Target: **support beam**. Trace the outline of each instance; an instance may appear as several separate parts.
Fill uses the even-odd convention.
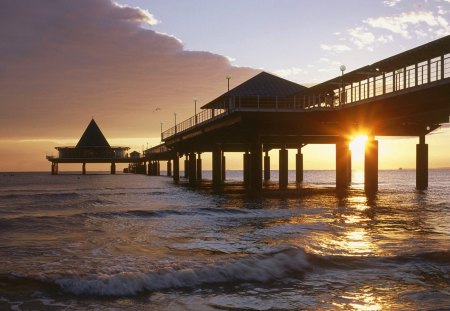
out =
[[[260,192],[262,189],[262,153],[262,144],[258,142],[253,142],[251,145],[250,149],[251,155],[250,153],[251,161],[251,166],[250,170],[251,174],[250,178],[251,186],[251,190],[254,192]]]
[[[196,161],[197,163],[196,153],[192,152],[193,153],[190,153],[188,157],[189,161],[189,166],[188,164],[189,171],[189,175],[188,173],[189,179],[189,183],[191,186],[195,186],[197,183],[197,174]]]
[[[197,177],[197,181],[201,181],[202,179],[202,164],[201,153],[198,153],[197,164],[197,173],[196,171]]]
[[[364,187],[366,192],[370,194],[378,192],[378,141],[372,136],[367,140],[365,147],[365,165],[364,176],[365,183]]]
[[[284,148],[279,150],[279,186],[280,190],[284,190],[287,189],[288,181],[288,150]]]
[[[189,163],[188,156],[187,153],[184,161],[184,177],[187,178],[189,177]]]
[[[264,163],[264,181],[269,181],[270,179],[270,157],[267,150],[266,152],[265,150]]]
[[[168,160],[167,162],[167,166],[166,173],[167,171],[167,176],[170,177],[172,176],[172,165],[171,160]]]
[[[419,190],[426,190],[428,187],[428,144],[425,143],[425,135],[420,136],[419,144],[416,145],[416,188]]]
[[[111,164],[111,174],[116,174],[116,165],[113,161]]]
[[[158,176],[157,163],[157,161],[153,161],[153,165],[152,163],[153,169],[152,167],[153,172],[153,176]]]
[[[349,161],[348,160],[349,154],[348,141],[341,141],[336,144],[336,186],[337,190],[343,190],[347,189],[349,184],[348,177],[348,165]]]
[[[298,148],[298,151],[296,155],[296,182],[299,183],[303,182],[303,177],[304,179],[303,172],[303,155],[301,152],[301,148]]]
[[[251,185],[251,157],[249,152],[247,150],[246,152],[243,156],[243,176],[244,186],[246,189],[250,189]]]
[[[86,163],[82,163],[82,174],[85,175],[86,175]]]
[[[179,157],[177,153],[173,159],[173,177],[174,183],[179,183],[180,176],[179,173]]]
[[[148,166],[148,176],[153,176],[153,161],[149,161]]]
[[[156,164],[156,175],[159,176],[160,176],[160,161],[157,161]]]
[[[223,160],[222,150],[220,145],[216,145],[213,150],[212,153],[212,166],[213,172],[212,170],[213,187],[216,191],[220,190],[222,186],[222,158]]]
[[[226,158],[224,154],[224,152],[222,152],[222,181],[225,181],[226,179]]]
[[[352,181],[352,152],[350,148],[349,147],[348,154],[348,163],[347,167],[348,171],[348,184],[350,185]]]

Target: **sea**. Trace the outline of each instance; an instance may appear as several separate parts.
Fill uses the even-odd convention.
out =
[[[415,170],[379,171],[379,192],[369,197],[364,193],[362,173],[354,170],[352,186],[345,192],[335,192],[335,171],[304,171],[305,181],[300,186],[291,183],[287,192],[276,191],[276,171],[272,172],[272,181],[260,195],[249,195],[239,189],[242,171],[228,171],[223,193],[213,193],[207,185],[196,190],[184,184],[175,185],[169,177],[126,174],[111,175],[99,172],[86,175],[65,173],[55,176],[46,173],[0,173],[0,310],[432,310],[450,310],[450,170],[430,170],[428,191],[415,190]],[[295,180],[295,172],[289,172],[290,181]],[[210,172],[205,172],[204,178],[210,178]]]

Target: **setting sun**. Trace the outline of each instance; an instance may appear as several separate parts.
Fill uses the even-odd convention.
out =
[[[362,135],[360,135],[353,138],[350,144],[350,148],[352,151],[353,152],[358,153],[362,153],[364,152],[365,144],[368,139],[368,136]]]

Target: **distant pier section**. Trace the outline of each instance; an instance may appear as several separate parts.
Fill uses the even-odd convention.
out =
[[[133,152],[130,157],[127,151],[131,148],[127,147],[110,146],[110,145],[100,129],[94,119],[92,119],[75,147],[55,147],[58,151],[59,155],[57,157],[53,156],[47,156],[47,160],[51,162],[51,171],[52,175],[57,175],[59,172],[59,164],[64,163],[78,163],[82,164],[81,170],[83,175],[87,173],[86,164],[91,163],[111,163],[110,170],[111,174],[116,174],[116,163],[129,163],[129,169],[140,170],[142,160],[139,155],[137,158]]]

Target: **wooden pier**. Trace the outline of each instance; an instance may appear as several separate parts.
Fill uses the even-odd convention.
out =
[[[144,151],[145,159],[150,163],[168,161],[168,175],[172,176],[175,182],[179,181],[180,159],[185,155],[185,175],[191,185],[196,185],[201,176],[202,161],[200,155],[207,152],[212,153],[212,186],[218,191],[222,187],[226,170],[224,152],[238,152],[243,154],[244,186],[251,192],[262,191],[263,180],[270,180],[270,159],[267,152],[279,149],[279,189],[286,189],[288,182],[288,152],[292,149],[296,150],[296,181],[301,183],[303,179],[303,159],[302,148],[309,144],[334,144],[336,148],[336,188],[345,190],[351,182],[351,155],[349,144],[352,136],[363,133],[369,137],[365,151],[365,191],[372,194],[378,190],[378,138],[385,136],[418,136],[416,151],[416,189],[426,189],[428,185],[428,147],[425,136],[450,120],[450,35],[443,38],[350,72],[310,88],[304,87],[264,72],[220,96],[203,107],[200,113],[161,133],[162,144]]]

